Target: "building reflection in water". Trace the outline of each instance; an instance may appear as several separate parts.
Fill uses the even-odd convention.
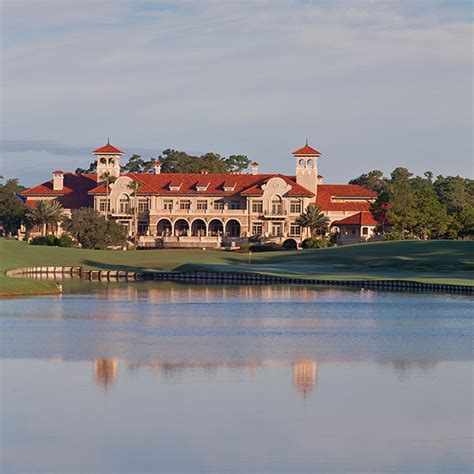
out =
[[[258,367],[278,367],[287,366],[286,362],[271,359],[259,361],[251,360],[233,360],[229,361],[211,360],[169,361],[129,362],[127,366],[131,373],[138,373],[139,370],[144,367],[150,370],[155,377],[161,376],[165,379],[171,379],[183,374],[185,371],[199,369],[207,373],[216,371],[223,368],[234,370],[247,369],[252,381],[256,380]],[[292,382],[296,392],[304,398],[308,397],[314,388],[316,384],[318,374],[317,369],[317,361],[308,359],[304,359],[291,362],[292,374]],[[94,374],[95,382],[106,390],[113,385],[117,378],[118,374],[118,359],[96,359],[94,362]]]
[[[341,293],[340,289],[307,286],[257,285],[252,286],[238,285],[194,285],[172,282],[135,282],[131,284],[95,282],[91,288],[96,290],[96,297],[102,299],[121,301],[125,299],[129,301],[138,301],[145,298],[148,302],[160,303],[164,302],[175,303],[197,300],[202,301],[214,301],[218,299],[223,302],[243,298],[254,298],[260,301],[273,301],[280,298],[285,300],[297,297],[300,301],[307,300],[317,300],[321,294],[326,297],[337,296]],[[371,298],[372,292],[368,291],[363,296]]]
[[[117,359],[94,359],[94,378],[96,383],[106,390],[115,383],[118,373],[118,363]]]
[[[298,393],[299,393],[305,398],[310,394],[314,387],[316,383],[317,379],[317,362],[313,360],[303,360],[299,361],[292,362],[293,376],[293,383]]]

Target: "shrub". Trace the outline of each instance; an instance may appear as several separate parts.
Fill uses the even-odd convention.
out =
[[[297,242],[293,239],[287,239],[283,242],[282,246],[284,249],[291,250],[296,250],[297,248]]]
[[[249,251],[251,247],[249,244],[241,244],[240,246],[240,250],[247,251]]]
[[[59,241],[59,239],[53,235],[49,234],[51,235],[43,236],[37,236],[32,239],[31,244],[32,245],[53,246],[57,246]]]
[[[384,236],[384,240],[390,241],[395,240],[420,240],[419,238],[411,234],[405,234],[405,236],[402,235],[404,234],[400,231],[395,229],[393,230],[385,233]]]
[[[73,247],[74,243],[73,239],[68,235],[66,234],[62,234],[58,240],[58,244],[56,244],[60,247],[67,247],[65,248]]]
[[[327,238],[322,238],[310,237],[305,239],[302,243],[302,248],[307,249],[312,249],[323,248],[335,245]]]
[[[253,252],[262,252],[277,251],[282,250],[282,246],[279,245],[274,243],[268,243],[270,244],[253,245],[249,248]]]

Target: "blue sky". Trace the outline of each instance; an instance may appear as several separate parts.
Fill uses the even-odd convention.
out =
[[[262,172],[293,173],[292,150],[301,146],[306,138],[321,152],[320,171],[326,182],[344,182],[375,167],[388,173],[397,166],[405,166],[417,173],[472,175],[471,34],[472,9],[469,1],[239,1],[46,1],[2,1],[2,145],[1,174],[8,177],[19,176],[27,186],[49,178],[52,169],[74,170],[78,166],[86,166],[93,158],[90,152],[111,137],[111,142],[131,154],[139,151],[146,159],[169,147],[195,153],[214,151],[224,155],[243,153],[260,163]]]

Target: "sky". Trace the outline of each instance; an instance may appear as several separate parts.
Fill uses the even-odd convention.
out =
[[[435,174],[472,176],[472,6],[470,1],[411,1],[195,0],[168,1],[74,0],[2,0],[1,5],[1,150],[0,175],[20,178],[22,184],[32,185],[50,178],[52,169],[72,171],[77,167],[86,167],[94,158],[90,152],[108,141],[125,151],[127,156],[137,152],[145,158],[158,157],[166,147],[198,154],[213,151],[222,155],[243,154],[260,163],[260,172],[294,173],[295,164],[291,152],[306,142],[322,152],[319,169],[326,183],[343,183],[372,169],[381,169],[387,174],[400,165],[420,174],[429,169]]]

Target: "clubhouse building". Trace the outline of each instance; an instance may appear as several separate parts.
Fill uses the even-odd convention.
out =
[[[121,173],[120,162],[124,152],[109,143],[93,151],[97,161],[97,169],[95,174],[77,174],[56,170],[52,172],[52,179],[26,190],[23,194],[29,207],[34,207],[38,201],[55,199],[62,203],[66,214],[82,207],[91,207],[126,227],[131,236],[136,226],[138,246],[147,248],[212,247],[236,247],[250,241],[283,243],[287,238],[299,243],[309,235],[307,229],[302,229],[297,223],[297,219],[309,203],[315,203],[329,219],[331,232],[337,232],[338,244],[377,239],[375,229],[377,224],[369,210],[376,195],[360,185],[338,184],[324,184],[322,176],[318,174],[318,163],[321,153],[307,144],[292,153],[295,164],[295,175],[259,174],[259,163],[253,162],[250,173],[212,174],[204,170],[199,174],[162,173],[160,161],[155,162],[152,173]],[[104,179],[105,175],[115,178],[108,188]],[[54,231],[61,235],[62,229],[60,223]],[[38,234],[40,229],[32,229],[31,236]]]

